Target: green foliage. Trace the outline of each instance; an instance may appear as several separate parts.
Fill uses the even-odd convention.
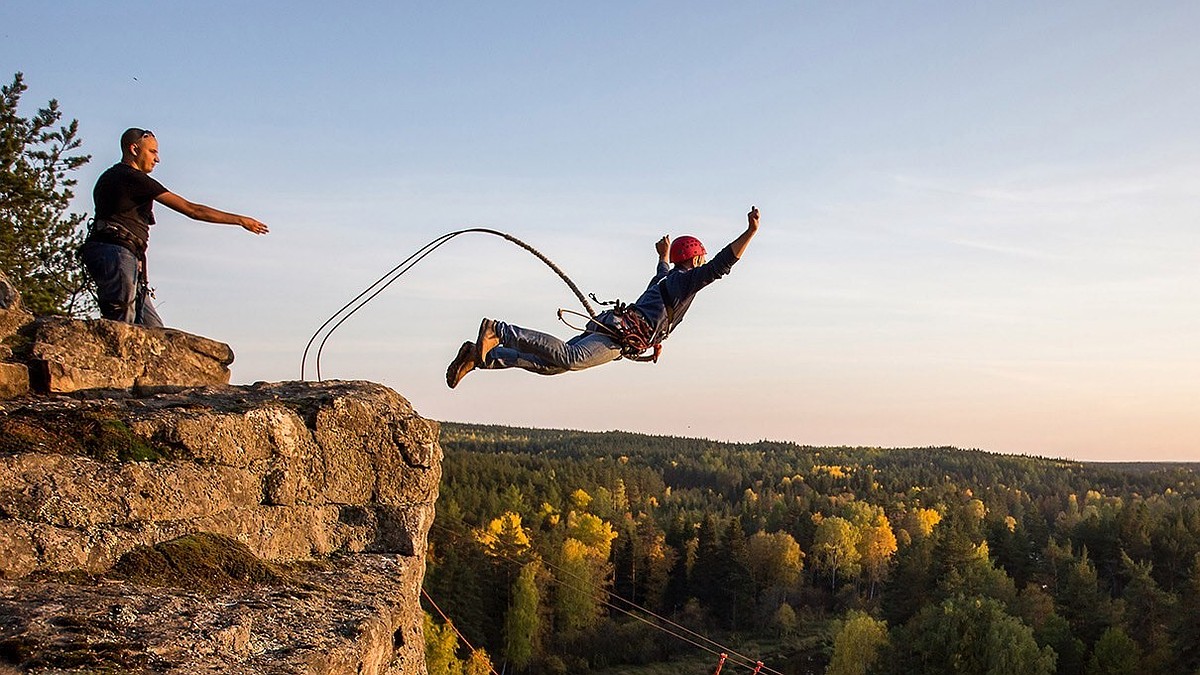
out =
[[[785,532],[756,532],[747,540],[747,565],[751,576],[759,593],[774,588],[785,590],[793,589],[799,582],[802,570],[804,554],[793,536]]]
[[[799,621],[795,611],[788,603],[783,603],[775,612],[772,619],[772,626],[779,632],[780,636],[785,638],[793,636],[797,631]]]
[[[1084,549],[1079,557],[1069,568],[1058,599],[1065,616],[1071,623],[1073,633],[1079,637],[1087,644],[1094,644],[1107,627],[1115,624],[1120,615],[1121,608],[1115,603],[1112,597],[1101,589],[1097,569],[1089,558],[1087,549]]]
[[[1191,576],[1184,589],[1179,609],[1173,622],[1172,635],[1180,650],[1180,661],[1186,672],[1200,672],[1200,554],[1198,554],[1192,567]]]
[[[452,627],[448,624],[439,624],[426,612],[423,617],[423,629],[425,644],[426,669],[429,675],[463,675],[463,669],[462,662],[457,658],[456,653],[458,639]]]
[[[824,571],[829,576],[832,589],[836,587],[839,573],[844,577],[856,574],[859,570],[861,555],[858,548],[860,533],[851,522],[840,517],[835,516],[822,519],[818,525],[813,545],[817,568]]]
[[[887,623],[874,619],[862,611],[851,611],[835,636],[833,646],[833,654],[826,675],[866,675],[873,667],[881,652],[888,642]]]
[[[959,596],[924,608],[892,639],[895,649],[891,666],[895,672],[920,672],[933,674],[986,673],[990,675],[1034,675],[1055,673],[1056,654],[1048,647],[1039,647],[1030,628],[1014,617],[1006,613],[999,602],[986,598]]]
[[[532,562],[523,567],[513,587],[511,604],[505,618],[504,634],[505,638],[505,657],[518,670],[524,670],[532,661],[540,645],[541,627],[540,615],[538,611],[540,596],[537,584],[537,577],[542,568],[540,562]]]
[[[1088,675],[1137,675],[1145,671],[1141,662],[1141,654],[1137,643],[1120,627],[1115,626],[1107,629],[1097,642],[1087,668]]]
[[[1178,598],[1160,588],[1152,576],[1152,564],[1145,562],[1136,562],[1122,551],[1122,571],[1128,578],[1122,596],[1124,603],[1124,627],[1143,653],[1140,666],[1145,670],[1156,672],[1167,672],[1174,669],[1177,655],[1170,633],[1171,625],[1178,608]]]
[[[560,572],[555,592],[555,611],[560,626],[567,631],[576,631],[593,626],[600,617],[601,602],[600,597],[603,591],[606,570],[604,560],[596,550],[573,538],[567,538],[561,546],[556,562],[556,567]]]
[[[80,146],[77,120],[56,128],[62,116],[56,100],[52,100],[32,117],[24,118],[17,112],[21,96],[27,89],[21,73],[15,73],[12,84],[0,88],[0,259],[10,280],[21,294],[23,304],[35,314],[83,315],[95,304],[88,290],[87,279],[74,253],[82,242],[82,234],[78,230],[85,216],[67,213],[76,181],[68,175],[90,160],[90,156],[73,154]]]
[[[469,637],[499,653],[509,638],[504,626],[523,563],[544,560],[547,579],[538,585],[542,640],[526,672],[654,672],[617,664],[671,663],[673,673],[690,647],[598,602],[611,591],[707,636],[738,642],[748,636],[769,636],[781,642],[765,661],[782,672],[806,672],[822,667],[831,653],[832,617],[862,609],[894,626],[876,672],[952,672],[955,661],[983,672],[1083,672],[1104,631],[1118,625],[1140,650],[1143,665],[1164,672],[1193,672],[1200,664],[1200,497],[1200,473],[1191,465],[1112,466],[941,448],[815,448],[784,443],[738,444],[631,434],[518,429],[443,424],[444,473],[427,583]],[[519,517],[526,542],[518,542],[515,528],[496,527],[521,552],[510,560],[492,555],[478,536],[499,519]],[[924,669],[926,655],[940,666]],[[1016,645],[1010,654],[995,645]]]

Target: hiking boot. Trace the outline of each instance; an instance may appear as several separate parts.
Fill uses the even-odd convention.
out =
[[[499,345],[500,340],[495,330],[495,321],[485,318],[481,322],[476,343],[476,366],[482,366],[487,355],[493,348]]]
[[[447,368],[446,379],[448,386],[453,389],[463,378],[468,373],[475,368],[476,362],[476,351],[475,346],[472,342],[468,341],[462,344],[456,356]]]

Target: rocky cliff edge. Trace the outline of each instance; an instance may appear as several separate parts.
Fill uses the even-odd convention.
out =
[[[0,404],[0,672],[6,663],[27,672],[314,673],[425,673],[419,599],[427,532],[433,518],[442,461],[437,424],[419,417],[403,397],[382,385],[365,382],[291,383],[213,386],[145,395],[131,389],[93,389],[72,395],[24,395]]]

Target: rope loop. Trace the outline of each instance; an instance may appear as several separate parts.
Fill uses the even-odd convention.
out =
[[[548,266],[567,284],[591,319],[596,320],[597,314],[576,284],[550,259],[532,246],[512,235],[490,228],[468,228],[443,234],[426,244],[386,273],[335,312],[317,329],[307,343],[302,356],[300,379],[304,380],[309,353],[317,339],[324,333],[317,347],[315,358],[316,379],[321,380],[320,360],[325,345],[333,333],[350,317],[371,301],[423,259],[455,237],[470,233],[481,233],[500,237],[516,245],[532,254]]]

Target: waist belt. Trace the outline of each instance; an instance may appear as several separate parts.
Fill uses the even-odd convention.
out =
[[[106,220],[93,220],[89,227],[88,241],[93,241],[121,246],[131,252],[140,259],[144,260],[148,242],[143,241],[117,222]]]

